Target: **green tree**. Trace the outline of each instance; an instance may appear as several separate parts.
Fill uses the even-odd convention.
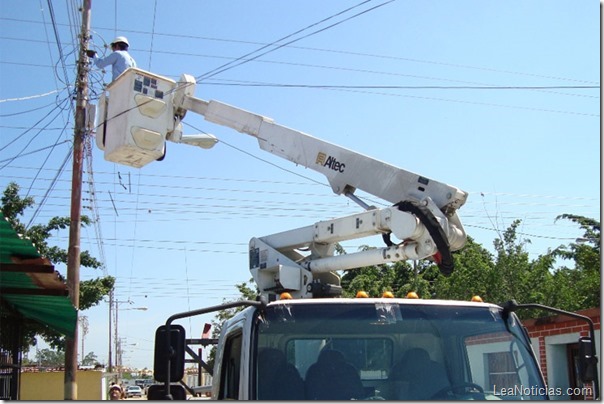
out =
[[[65,362],[65,353],[61,351],[57,350],[57,351],[46,348],[41,350],[37,351],[36,356],[36,360],[39,365],[43,367],[59,367],[64,366]]]
[[[490,300],[492,291],[489,285],[489,280],[494,269],[493,255],[469,236],[466,245],[460,250],[453,253],[454,265],[454,270],[450,276],[446,277],[441,275],[437,277],[434,283],[435,296],[440,299],[463,300],[468,300],[475,295],[482,297],[485,301]]]
[[[86,366],[87,365],[95,365],[99,363],[97,355],[93,352],[91,351],[82,359],[81,364]]]
[[[526,282],[526,277],[529,270],[530,264],[529,256],[525,246],[531,240],[519,240],[517,232],[517,228],[521,224],[521,220],[515,220],[503,233],[502,238],[498,238],[494,240],[494,246],[496,251],[495,264],[489,281],[491,285],[491,295],[489,300],[496,303],[500,303],[511,299],[515,299],[519,302],[525,302],[525,292],[528,286]]]
[[[601,226],[599,221],[581,216],[568,214],[557,216],[557,220],[569,220],[578,225],[583,231],[583,236],[572,243],[558,247],[551,253],[554,257],[563,259],[565,263],[569,261],[574,262],[574,267],[562,266],[556,269],[553,275],[554,279],[550,292],[552,299],[551,304],[563,309],[573,311],[587,308],[600,307],[601,301],[600,289],[601,285]]]
[[[455,270],[449,278],[441,277],[436,283],[437,296],[442,298],[466,300],[471,293],[480,295],[486,302],[501,303],[514,298],[520,303],[538,303],[571,311],[600,306],[600,223],[596,220],[574,215],[561,215],[558,219],[570,220],[582,227],[584,234],[577,241],[546,252],[531,261],[525,247],[531,241],[518,238],[517,230],[521,222],[517,220],[504,232],[502,238],[494,241],[496,253],[494,257],[470,239],[461,251],[454,253],[455,263]],[[546,314],[538,311],[523,311],[518,313],[524,318],[540,316]],[[574,262],[574,267],[556,267],[559,258]]]
[[[381,265],[377,266],[373,266],[347,271],[342,277],[343,297],[355,297],[358,291],[365,291],[370,297],[380,297],[386,291],[394,292],[393,286],[395,282],[395,271],[392,265]]]
[[[235,308],[226,309],[218,311],[218,312],[212,321],[212,338],[218,338],[222,330],[222,326],[224,322],[233,317],[239,312],[243,310],[246,307],[237,307]],[[250,288],[246,282],[234,285],[241,294],[237,301],[250,300],[255,300],[259,292],[257,288],[255,289]],[[216,346],[213,346],[209,352],[207,362],[210,367],[214,368],[214,363],[216,351]],[[254,283],[253,278],[248,281]],[[222,303],[226,303],[225,299]]]
[[[47,258],[54,264],[67,263],[67,250],[56,246],[50,245],[47,240],[58,231],[68,229],[70,222],[69,218],[61,217],[54,217],[46,224],[37,224],[28,228],[19,220],[26,210],[34,206],[36,201],[31,197],[21,197],[19,193],[20,187],[12,181],[4,190],[1,200],[2,205],[1,209],[5,217],[19,234],[31,240],[41,255]],[[115,278],[106,276],[80,282],[79,311],[85,310],[98,304],[114,288]],[[24,322],[22,350],[27,351],[28,347],[36,345],[36,335],[40,336],[53,348],[59,350],[64,349],[64,336],[42,324],[33,322]],[[80,257],[82,267],[97,269],[101,267],[101,263],[97,260],[87,251],[82,251]],[[0,327],[0,346],[9,348],[10,344],[6,339],[5,335]],[[89,226],[92,222],[89,217],[82,215],[82,226]],[[2,318],[9,315],[7,307],[1,306],[0,313]]]
[[[492,254],[469,238],[465,247],[460,251],[454,253],[455,269],[452,275],[447,278],[441,276],[436,283],[437,295],[442,298],[460,300],[468,300],[474,295],[480,296],[484,301],[501,304],[509,300],[514,299],[520,303],[535,303],[548,304],[548,292],[551,288],[552,278],[551,271],[555,260],[550,252],[540,256],[535,260],[530,260],[526,247],[530,240],[522,239],[518,237],[517,229],[522,222],[516,219],[503,233],[502,237],[494,240],[495,254]],[[536,312],[523,311],[520,315],[524,317],[531,316]]]

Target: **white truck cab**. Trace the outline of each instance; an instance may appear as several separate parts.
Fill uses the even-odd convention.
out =
[[[248,307],[223,325],[215,361],[212,397],[218,399],[299,400],[354,400],[369,399],[384,400],[499,399],[542,399],[547,397],[545,386],[529,340],[515,314],[504,315],[504,310],[497,305],[473,302],[387,298],[328,298],[279,300],[260,307]]]
[[[156,332],[154,375],[156,380],[165,382],[149,392],[149,399],[185,398],[185,388],[194,396],[208,388],[201,386],[188,386],[182,382],[186,351],[212,375],[211,399],[239,400],[548,400],[550,391],[546,385],[528,335],[515,313],[519,309],[540,309],[570,316],[588,322],[591,336],[579,338],[578,372],[584,383],[593,382],[594,399],[599,397],[593,322],[588,317],[536,304],[518,304],[512,300],[501,306],[482,302],[474,298],[469,302],[445,300],[409,298],[328,298],[293,299],[284,292],[277,301],[240,301],[172,315]],[[239,306],[249,306],[222,324],[219,339],[185,339],[184,327],[171,324],[176,320]],[[210,368],[188,345],[217,344],[214,367]],[[183,386],[172,384],[167,395],[169,381],[180,382]]]

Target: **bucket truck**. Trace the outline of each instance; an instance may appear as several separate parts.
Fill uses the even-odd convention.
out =
[[[212,375],[211,392],[214,399],[340,400],[345,399],[480,399],[503,398],[522,399],[547,397],[548,393],[528,336],[514,311],[532,305],[482,303],[478,298],[468,302],[393,297],[389,292],[380,297],[341,298],[340,271],[407,260],[432,259],[446,277],[454,270],[451,252],[463,248],[467,236],[457,213],[467,200],[467,193],[458,188],[391,165],[276,123],[273,119],[214,100],[195,98],[196,79],[184,74],[178,82],[134,67],[128,70],[107,87],[107,95],[100,98],[96,142],[108,161],[139,168],[164,158],[168,141],[210,149],[217,140],[212,135],[183,135],[182,122],[188,112],[202,115],[206,120],[257,138],[260,149],[325,175],[334,193],[349,197],[364,209],[358,213],[249,240],[249,267],[261,295],[254,301],[238,301],[172,315],[156,330],[155,379],[161,383],[149,389],[149,398],[185,398],[183,386],[193,394],[204,389],[183,383],[185,352]],[[178,319],[244,306],[243,310],[222,325],[220,338],[186,338],[183,327],[175,323]],[[381,234],[385,247],[341,255],[334,254],[338,242]],[[595,345],[593,334],[581,340],[580,366],[584,382],[594,380]],[[189,345],[203,345],[218,344],[213,369]],[[393,204],[388,208],[370,206],[355,194],[358,189]]]

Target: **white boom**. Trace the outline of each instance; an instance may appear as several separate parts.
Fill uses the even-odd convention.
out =
[[[207,101],[194,97],[195,79],[184,74],[178,82],[138,69],[130,69],[107,87],[111,97],[101,99],[99,114],[101,121],[96,143],[104,150],[106,160],[138,167],[163,157],[165,150],[165,140],[208,148],[217,141],[211,135],[183,136],[180,123],[188,111],[198,113],[208,121],[228,127],[257,138],[261,149],[326,175],[334,193],[348,196],[368,210],[358,214],[332,220],[318,222],[313,225],[250,240],[250,269],[262,293],[290,292],[294,297],[324,296],[336,293],[339,288],[339,278],[334,271],[412,259],[434,258],[447,276],[453,268],[450,252],[462,248],[467,237],[456,212],[467,200],[467,193],[457,188],[405,170],[275,123],[272,119],[213,100]],[[387,244],[385,248],[335,256],[335,247],[338,242],[382,233]],[[356,188],[393,203],[393,207],[378,209],[368,206],[354,195]],[[396,244],[389,241],[391,232],[402,242]],[[299,249],[310,249],[310,255],[301,255]]]

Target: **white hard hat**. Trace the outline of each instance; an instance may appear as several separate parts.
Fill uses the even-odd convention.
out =
[[[126,37],[122,36],[117,36],[111,43],[111,45],[113,45],[120,42],[125,43],[128,47],[129,45],[129,43]]]

